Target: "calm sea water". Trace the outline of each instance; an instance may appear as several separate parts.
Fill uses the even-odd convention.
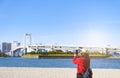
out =
[[[72,59],[41,59],[27,58],[10,57],[0,57],[0,67],[42,67],[57,68],[55,67],[60,68],[76,68],[76,65],[72,63]],[[99,59],[95,58],[93,59],[92,57],[91,62],[91,68],[109,68],[107,69],[111,68],[116,69],[120,69],[120,59]]]

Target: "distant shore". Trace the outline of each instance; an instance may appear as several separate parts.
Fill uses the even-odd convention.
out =
[[[24,67],[0,67],[0,78],[76,78],[76,68],[40,68]],[[120,74],[120,69],[92,69],[93,71],[93,78],[120,78],[119,72]]]
[[[54,55],[55,56],[50,55],[52,56],[48,55],[50,56],[45,55],[47,56],[43,55],[45,56],[35,55],[23,55],[22,58],[41,58],[39,59],[46,58],[44,59],[49,58],[47,59],[51,58],[55,58],[68,59],[73,58],[73,55],[67,55],[69,56],[65,55],[59,55],[61,56],[57,55],[56,56]],[[104,56],[100,55],[102,56],[97,55],[99,56],[95,55],[97,56],[93,55],[95,56],[90,56],[90,58],[115,58],[113,57],[108,56],[102,55]],[[117,58],[117,57],[116,56],[116,58]],[[118,56],[118,58],[119,58],[119,57]]]
[[[120,59],[120,56],[109,56],[111,57],[107,57],[110,59]]]

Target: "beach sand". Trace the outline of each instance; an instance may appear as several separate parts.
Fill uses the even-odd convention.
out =
[[[39,68],[23,67],[0,67],[0,78],[76,78],[76,68]],[[93,78],[120,78],[120,69],[92,69],[93,71]]]

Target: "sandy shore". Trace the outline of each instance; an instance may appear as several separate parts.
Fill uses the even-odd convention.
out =
[[[0,67],[0,78],[76,78],[76,68],[25,68],[21,67],[23,68],[19,67]],[[120,74],[120,69],[93,69],[93,78],[120,78],[119,72]]]

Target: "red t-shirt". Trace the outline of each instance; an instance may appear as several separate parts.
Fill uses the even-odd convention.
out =
[[[85,68],[83,62],[84,59],[80,57],[76,58],[77,57],[73,57],[73,63],[76,64],[77,64],[77,73],[80,73],[78,74],[83,73],[85,72]]]
[[[84,58],[83,64],[84,62],[85,72],[87,69],[88,67],[89,69],[90,65],[90,58]]]

